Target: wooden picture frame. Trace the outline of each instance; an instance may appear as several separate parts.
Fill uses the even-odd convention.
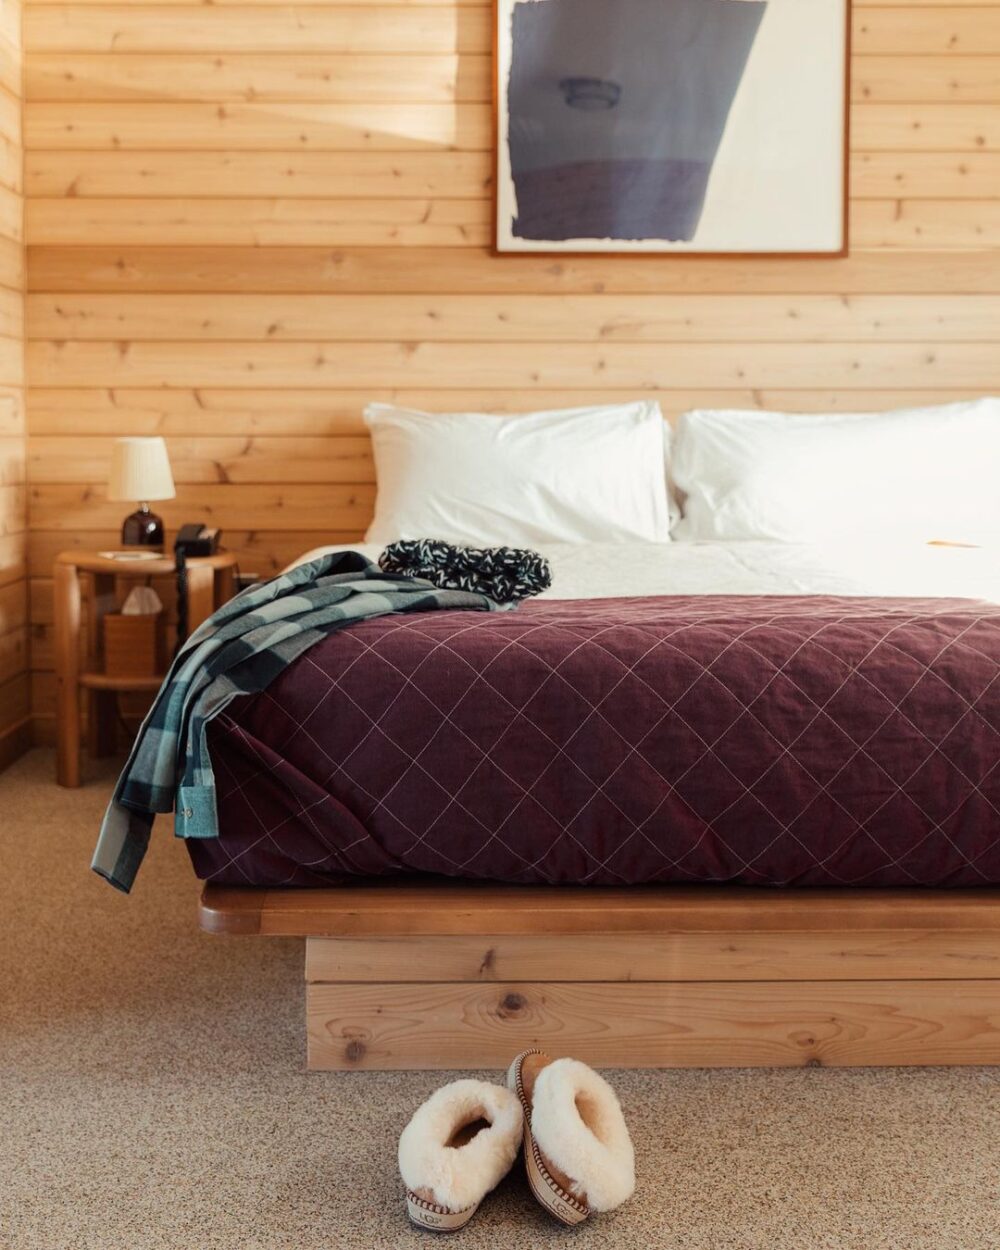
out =
[[[618,205],[640,199],[634,188],[647,186],[646,202],[657,219],[672,215],[654,189],[672,186],[671,162],[632,162],[632,173],[608,173],[616,161],[592,161],[593,179],[575,183],[582,162],[569,162],[556,168],[522,171],[521,190],[530,205],[526,215],[519,203],[510,144],[509,83],[514,35],[507,33],[516,7],[549,4],[603,6],[620,22],[623,9],[615,0],[494,0],[493,48],[494,134],[493,255],[559,256],[618,255],[732,258],[765,257],[837,258],[848,255],[851,0],[767,0],[769,59],[783,43],[774,23],[788,13],[809,21],[814,10],[826,8],[826,27],[816,31],[813,46],[819,59],[829,63],[830,42],[822,30],[837,30],[836,47],[842,48],[842,61],[825,81],[836,97],[822,113],[824,129],[836,124],[836,142],[831,135],[823,150],[832,183],[821,199],[835,227],[820,246],[805,240],[780,217],[775,217],[771,240],[759,236],[752,244],[734,236],[731,245],[720,246],[718,237],[728,192],[737,212],[747,212],[747,169],[738,171],[731,152],[747,150],[732,136],[732,113],[743,97],[738,93],[724,123],[726,162],[715,153],[702,185],[704,197],[693,237],[683,240],[598,237],[609,216],[617,220]],[[540,77],[551,97],[555,90],[572,91],[573,80],[609,84],[595,76],[550,73]],[[554,213],[557,218],[574,201],[586,234],[561,237],[574,226],[563,220],[556,230],[559,238],[547,238]],[[790,210],[780,188],[753,199],[760,222],[770,207],[781,206],[785,217]],[[786,181],[808,187],[813,174],[790,158]],[[745,12],[762,0],[708,0],[717,6],[732,4]],[[657,0],[656,10],[705,2],[701,0]],[[765,67],[745,76],[755,82],[769,81]],[[809,223],[815,217],[803,199],[801,221]],[[801,153],[818,153],[817,145],[802,140]],[[753,88],[756,114],[760,116],[760,86]],[[630,230],[636,228],[635,214],[623,209]],[[627,97],[627,82],[620,89],[615,108]],[[807,114],[781,105],[789,118]],[[630,4],[653,4],[654,0],[625,0]],[[709,212],[711,229],[704,229],[704,212]],[[751,50],[745,66],[757,66]],[[522,77],[535,82],[530,67]],[[690,225],[691,207],[682,214]],[[791,43],[799,57],[802,43]],[[515,230],[524,231],[526,237],[515,239]],[[522,41],[533,48],[540,41]],[[556,145],[556,138],[538,140]]]

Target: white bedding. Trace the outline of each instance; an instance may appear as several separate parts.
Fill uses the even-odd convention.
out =
[[[927,597],[966,597],[1000,601],[1000,548],[966,548],[908,544],[857,543],[815,546],[760,542],[676,542],[663,544],[555,545],[542,550],[553,566],[553,583],[545,598],[584,598],[682,594],[790,595],[804,594]],[[298,558],[297,564],[329,551],[356,550],[376,561],[382,546],[361,543],[317,548]]]

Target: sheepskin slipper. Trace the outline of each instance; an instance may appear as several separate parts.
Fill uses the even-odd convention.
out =
[[[469,1222],[484,1197],[509,1172],[521,1145],[522,1119],[519,1101],[511,1090],[480,1080],[462,1079],[443,1086],[418,1108],[400,1136],[398,1153],[399,1169],[407,1190],[407,1211],[412,1222],[423,1228],[441,1231],[457,1231]]]
[[[534,1049],[517,1056],[509,1069],[507,1082],[522,1106],[525,1165],[529,1184],[537,1200],[557,1219],[567,1225],[578,1225],[592,1212],[608,1212],[625,1202],[635,1190],[634,1150],[618,1099],[610,1085],[589,1066],[569,1058],[554,1060]]]

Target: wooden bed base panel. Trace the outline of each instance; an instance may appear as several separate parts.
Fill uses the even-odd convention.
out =
[[[612,890],[402,882],[311,891],[205,888],[200,921],[209,932],[305,937],[308,1067],[317,1070],[503,1068],[517,1050],[534,1045],[605,1067],[683,1067],[946,1064],[1000,1064],[1000,891],[771,891],[733,888],[659,887]]]

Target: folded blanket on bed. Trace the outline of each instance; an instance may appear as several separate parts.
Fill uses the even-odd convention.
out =
[[[505,547],[476,548],[455,546],[439,539],[398,540],[388,545],[379,557],[379,565],[383,571],[427,579],[438,587],[485,594],[498,603],[513,603],[536,595],[548,588],[552,581],[550,566],[543,556],[531,550]]]
[[[218,836],[215,784],[206,742],[206,725],[236,697],[260,692],[299,655],[337,629],[380,615],[438,609],[500,610],[499,605],[483,594],[437,588],[426,580],[385,573],[357,552],[327,554],[249,589],[228,602],[194,632],[178,654],[138,734],[105,816],[92,863],[93,871],[128,893],[146,851],[155,813],[175,810],[175,834],[192,839]]]

